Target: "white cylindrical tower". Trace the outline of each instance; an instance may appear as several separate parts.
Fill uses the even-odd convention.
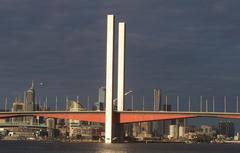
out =
[[[107,40],[106,59],[106,102],[105,121],[105,143],[112,143],[113,125],[113,106],[112,108],[113,102],[113,69],[114,45],[114,15],[107,15]]]
[[[185,127],[183,126],[179,126],[179,137],[184,137],[185,133]]]
[[[120,22],[119,24],[118,39],[118,81],[117,98],[117,110],[119,111],[123,111],[124,109],[124,105],[125,97],[124,99],[125,83],[125,24],[124,22]]]
[[[169,137],[172,138],[176,138],[178,136],[178,132],[177,125],[170,125],[169,128]]]

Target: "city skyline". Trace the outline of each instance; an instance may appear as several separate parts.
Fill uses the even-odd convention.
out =
[[[0,26],[0,42],[0,69],[1,73],[0,82],[1,86],[0,90],[1,96],[14,96],[21,95],[31,80],[45,83],[42,87],[36,87],[42,95],[80,96],[81,101],[86,101],[87,96],[91,96],[96,102],[98,88],[105,85],[105,49],[106,23],[105,14],[114,13],[120,21],[124,20],[127,24],[126,63],[126,89],[133,90],[135,95],[144,96],[149,102],[144,105],[153,105],[153,89],[158,88],[162,89],[162,94],[179,96],[230,96],[234,97],[238,95],[240,88],[238,84],[240,75],[237,69],[239,53],[238,54],[239,27],[237,1],[198,1],[194,2],[186,1],[177,2],[159,1],[144,1],[135,7],[134,2],[123,1],[120,5],[116,2],[103,2],[98,5],[95,3],[82,1],[69,3],[64,0],[60,2],[31,2],[3,1],[0,10],[5,14]],[[47,11],[42,12],[43,8]],[[134,5],[135,9],[131,9]]]
[[[81,0],[77,1],[57,0],[50,1],[46,0],[40,1],[25,0],[21,1],[14,0],[10,1],[4,0],[0,2],[0,10],[1,16],[0,27],[0,140],[8,143],[9,140],[24,141],[24,146],[28,140],[35,143],[43,142],[47,145],[55,145],[57,151],[62,143],[67,145],[71,143],[92,142],[101,144],[98,150],[103,149],[101,143],[109,144],[114,143],[142,143],[142,145],[150,143],[161,143],[174,145],[173,149],[183,144],[240,144],[240,111],[239,107],[240,89],[240,73],[237,68],[240,63],[240,36],[239,1],[215,0],[181,0],[144,0],[139,2],[135,0],[129,1],[100,1],[94,2]],[[156,149],[152,144],[150,148]],[[6,145],[7,149],[13,148]],[[137,150],[131,147],[133,152]],[[79,152],[87,150],[83,148]]]

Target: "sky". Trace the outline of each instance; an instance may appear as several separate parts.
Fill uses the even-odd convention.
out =
[[[116,23],[122,21],[126,22],[126,91],[132,90],[136,107],[141,107],[141,100],[144,95],[146,107],[153,108],[153,88],[160,88],[163,96],[169,96],[169,101],[175,102],[175,97],[179,95],[183,106],[187,104],[187,97],[192,95],[193,107],[199,108],[199,95],[211,100],[214,95],[219,108],[223,105],[223,95],[228,97],[228,108],[232,111],[236,110],[235,100],[240,90],[240,72],[238,67],[240,63],[240,13],[238,0],[144,0],[100,0],[96,1],[82,0],[43,0],[39,1],[29,0],[0,0],[0,103],[5,95],[11,98],[16,96],[23,97],[23,91],[29,88],[33,79],[35,83],[37,96],[50,96],[49,104],[54,105],[54,96],[59,96],[60,102],[66,96],[73,98],[79,96],[82,103],[86,104],[88,95],[92,103],[97,101],[98,88],[105,85],[106,27],[106,14],[112,14],[116,15]],[[131,96],[126,96],[128,102]],[[5,104],[1,103],[0,108]],[[38,85],[42,82],[43,86]]]

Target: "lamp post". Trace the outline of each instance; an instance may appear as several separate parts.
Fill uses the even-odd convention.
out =
[[[227,103],[226,105],[227,101],[227,97],[225,95],[224,98],[224,112],[228,111],[227,110]]]
[[[87,96],[87,109],[89,112],[90,100],[90,96]]]
[[[41,98],[40,94],[37,94],[38,98],[36,98],[36,101],[38,101],[38,105],[39,109],[38,107],[39,111],[41,108]],[[40,89],[44,87],[44,83],[42,82],[40,82],[38,86],[39,88]],[[37,105],[36,103],[35,110],[37,110]],[[44,104],[43,103],[43,105],[44,105]]]
[[[188,110],[190,113],[191,109],[191,96],[189,96],[189,106]]]
[[[168,109],[168,96],[166,94],[165,101],[165,110],[167,113]]]
[[[215,97],[213,95],[213,112],[215,112]]]
[[[206,99],[206,107],[205,105],[206,109],[206,112],[208,112],[208,99]]]
[[[66,111],[68,111],[68,96],[65,97],[66,107]]]
[[[179,110],[179,96],[177,96],[177,113]]]
[[[236,102],[236,111],[238,114],[239,111],[239,107],[238,109],[239,105],[239,100],[237,95],[236,99],[237,97]]]
[[[124,96],[126,96],[134,91],[130,90],[126,92],[125,92]],[[116,106],[117,98],[116,98],[114,99],[113,100],[113,105]]]
[[[5,100],[5,107],[4,105],[5,113],[7,111],[7,107],[8,99],[6,95]]]
[[[200,112],[202,112],[202,99],[203,99],[201,95],[200,97]]]
[[[133,105],[134,99],[132,94],[131,97],[131,108],[133,112]]]
[[[55,104],[55,111],[57,111],[58,107],[58,97],[56,95],[56,97],[55,101],[56,99]]]
[[[145,101],[145,97],[143,95],[142,104],[142,109],[144,112]]]

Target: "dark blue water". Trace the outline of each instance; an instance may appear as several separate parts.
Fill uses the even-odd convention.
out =
[[[61,143],[52,142],[54,143],[37,142],[15,141],[0,141],[0,153],[240,153],[240,145],[226,144],[165,144],[155,143],[149,144],[135,143],[113,144],[86,143],[77,143],[73,144]]]

